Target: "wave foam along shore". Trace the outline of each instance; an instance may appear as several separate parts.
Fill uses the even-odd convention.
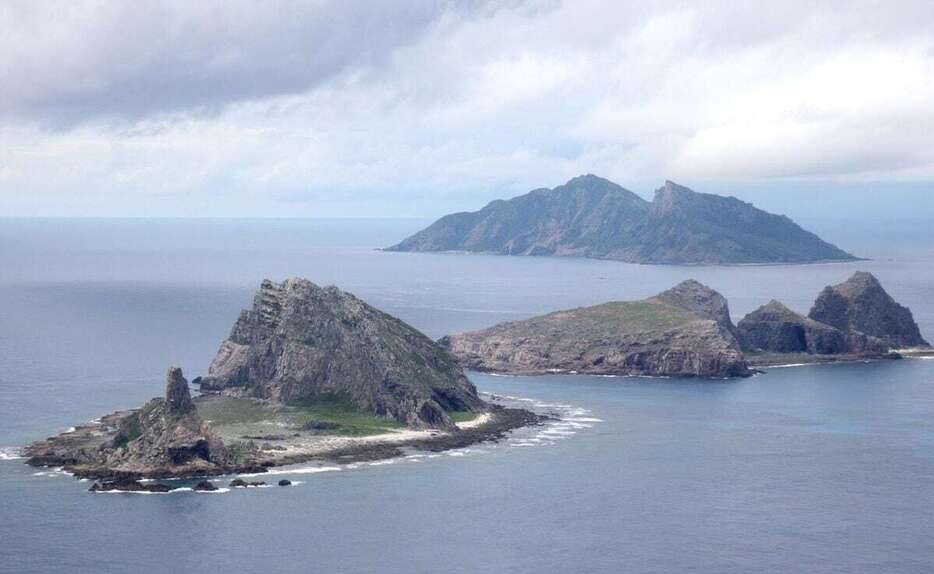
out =
[[[13,460],[20,460],[26,458],[19,447],[0,447],[0,461]]]

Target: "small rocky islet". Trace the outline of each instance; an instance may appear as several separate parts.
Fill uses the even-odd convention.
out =
[[[843,283],[823,289],[808,316],[799,315],[775,300],[748,314],[735,326],[731,321],[727,301],[722,295],[692,279],[643,301],[611,302],[589,307],[560,311],[526,320],[504,323],[482,330],[448,336],[441,341],[468,369],[507,374],[579,373],[583,374],[727,378],[753,375],[755,367],[802,362],[824,362],[902,357],[898,350],[906,348],[928,348],[909,310],[893,300],[873,275],[859,271]]]
[[[403,448],[445,450],[499,437],[510,429],[540,422],[541,416],[524,410],[507,408],[483,401],[457,361],[447,350],[407,324],[334,287],[321,287],[298,277],[279,284],[264,280],[250,309],[243,312],[205,375],[192,381],[201,386],[201,395],[193,398],[180,368],[169,368],[164,396],[152,399],[139,409],[120,411],[25,447],[28,465],[60,467],[78,477],[100,479],[91,490],[165,491],[168,485],[138,481],[149,479],[264,473],[269,467],[309,461],[352,462],[400,455]],[[211,490],[211,483],[194,485],[193,490]],[[238,483],[230,486],[258,486]]]

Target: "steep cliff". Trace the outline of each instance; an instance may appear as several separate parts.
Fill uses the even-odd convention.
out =
[[[865,356],[882,356],[888,351],[887,345],[881,340],[853,330],[844,331],[796,313],[774,299],[769,303],[750,313],[737,324],[737,336],[745,351],[761,351],[775,353],[802,353],[826,355],[841,354],[855,354]]]
[[[210,366],[208,375],[200,380],[202,392],[220,391],[228,394],[269,399],[283,403],[334,395],[345,397],[363,411],[395,419],[412,427],[455,428],[449,411],[483,411],[486,407],[452,355],[414,328],[335,287],[320,287],[304,279],[294,278],[279,284],[264,280],[255,298],[253,308],[243,312]]]

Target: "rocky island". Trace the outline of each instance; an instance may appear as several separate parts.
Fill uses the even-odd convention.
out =
[[[803,316],[774,300],[744,317],[737,326],[732,324],[726,299],[714,290],[691,279],[644,301],[610,302],[594,306],[555,312],[525,320],[499,324],[484,330],[447,336],[440,341],[469,369],[508,374],[575,373],[588,374],[654,376],[738,377],[753,374],[752,368],[780,364],[899,358],[904,347],[927,347],[909,310],[893,301],[873,275],[861,271],[842,284],[826,288],[818,298],[809,316]],[[831,324],[818,320],[827,316]]]
[[[197,378],[203,394],[193,398],[181,370],[175,367],[168,370],[165,394],[137,409],[118,412],[26,447],[28,465],[61,467],[77,476],[102,479],[93,490],[165,490],[166,484],[140,484],[139,479],[265,472],[268,467],[314,460],[344,462],[401,455],[401,448],[444,450],[498,437],[510,429],[538,422],[541,417],[525,410],[507,408],[482,401],[455,358],[435,342],[407,324],[334,287],[320,287],[304,279],[290,279],[280,284],[265,280],[255,296],[253,308],[242,313],[204,377]],[[231,487],[254,485],[241,480]],[[199,487],[210,491],[210,482]]]
[[[749,376],[751,372],[734,334],[726,300],[717,292],[690,279],[654,297],[641,301],[617,301],[594,306],[555,312],[539,317],[496,325],[484,330],[445,337],[440,342],[462,361],[467,368],[483,371],[516,374],[539,374],[559,372],[590,374],[719,377]]]
[[[450,214],[386,250],[428,252],[470,252],[512,255],[552,256],[577,256],[649,264],[782,264],[855,260],[854,256],[804,230],[787,217],[766,212],[736,198],[696,192],[670,181],[656,191],[652,202],[646,201],[634,193],[608,180],[592,175],[583,175],[553,189],[541,188],[509,200],[495,200],[479,211]]]

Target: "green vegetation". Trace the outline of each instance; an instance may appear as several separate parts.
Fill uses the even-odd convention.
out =
[[[455,423],[460,423],[472,421],[478,417],[479,413],[467,411],[449,411],[448,414]]]
[[[212,425],[222,425],[265,421],[276,417],[273,409],[256,400],[219,396],[206,396],[199,398],[196,402],[198,412],[204,420],[210,421]]]
[[[692,313],[669,304],[657,301],[641,301],[610,302],[590,307],[552,313],[534,321],[542,321],[548,323],[559,322],[565,325],[569,322],[580,323],[582,328],[588,323],[600,330],[610,328],[617,332],[630,333],[665,330],[674,328],[697,319]]]
[[[130,442],[140,436],[142,431],[139,420],[140,415],[136,413],[128,417],[122,422],[120,432],[113,438],[113,445],[119,448],[125,447]]]
[[[403,428],[403,424],[392,419],[384,418],[362,411],[347,397],[340,395],[328,394],[289,403],[289,417],[294,426],[301,427],[312,421],[335,423],[340,427],[327,433],[345,436],[364,436],[384,433],[393,429]]]

